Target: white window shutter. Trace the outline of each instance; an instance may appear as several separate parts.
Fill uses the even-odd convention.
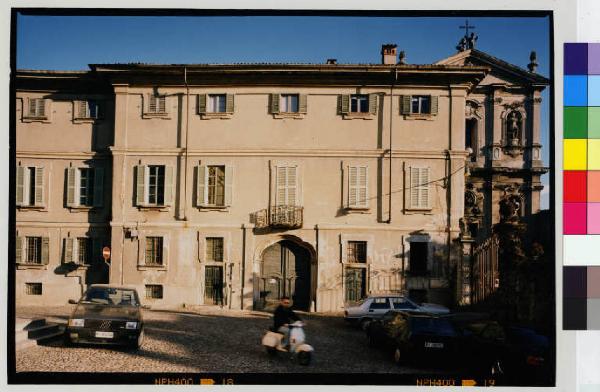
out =
[[[419,168],[415,168],[411,167],[410,170],[410,193],[409,191],[410,199],[410,206],[413,208],[418,208],[419,198]]]
[[[357,203],[357,167],[353,166],[348,166],[347,171],[348,169],[348,207],[355,207]]]
[[[226,113],[233,113],[234,111],[234,95],[232,94],[226,94]]]
[[[44,191],[44,167],[36,167],[35,170],[35,206],[43,206],[45,198]]]
[[[147,204],[147,190],[146,181],[148,168],[144,165],[136,165],[136,204],[139,206],[143,206]]]
[[[29,98],[28,101],[28,110],[27,115],[31,117],[32,117],[36,116],[37,100],[34,98]]]
[[[64,262],[67,263],[75,262],[74,253],[75,255],[74,249],[75,239],[73,238],[65,238],[64,241],[65,246],[64,255]]]
[[[41,260],[42,264],[46,265],[49,264],[49,237],[42,237],[42,241]]]
[[[278,166],[276,169],[276,205],[285,205],[287,200],[286,201],[286,196],[287,174],[286,167]]]
[[[67,168],[67,207],[74,207],[78,205],[78,199],[76,196],[76,191],[78,187],[77,180],[77,175],[78,169],[70,167],[71,168]]]
[[[24,255],[23,249],[23,245],[24,241],[23,242],[23,237],[20,236],[16,236],[15,249],[15,262],[18,263],[23,263]]]
[[[26,204],[25,201],[26,200],[25,193],[26,188],[25,181],[25,176],[26,168],[22,166],[17,166],[16,171],[16,205],[21,206]]]
[[[233,189],[233,167],[228,165],[226,166],[225,167],[225,190],[224,188],[225,196],[224,194],[225,202],[225,206],[229,206],[232,205]]]
[[[104,178],[104,168],[96,168],[94,171],[94,182],[93,199],[93,203],[94,207],[103,207],[104,190],[103,192]]]
[[[164,189],[164,205],[172,205],[173,201],[174,175],[174,170],[173,166],[165,166]]]
[[[203,114],[207,113],[207,94],[198,94],[197,99],[198,99],[197,103],[198,107],[198,114]]]
[[[46,99],[40,98],[38,101],[39,108],[38,109],[38,115],[41,117],[45,117],[47,112],[48,112],[48,108],[49,104],[50,101]]]
[[[207,166],[199,165],[197,168],[197,179],[196,196],[196,200],[197,206],[202,206],[207,204],[207,194],[208,188],[206,184],[207,182]]]
[[[293,206],[298,204],[298,184],[297,171],[297,167],[293,166],[289,166],[291,167],[287,167],[287,199],[286,204]]]
[[[366,166],[362,166],[357,168],[357,190],[358,188],[357,197],[357,205],[360,207],[368,207],[368,171]]]
[[[419,206],[422,208],[429,208],[430,204],[429,200],[430,198],[429,191],[430,187],[429,180],[430,182],[429,175],[429,168],[420,168],[420,185]]]

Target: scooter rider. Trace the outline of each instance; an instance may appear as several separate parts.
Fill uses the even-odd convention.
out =
[[[282,343],[283,347],[287,347],[289,339],[289,328],[286,324],[290,324],[294,321],[298,321],[302,319],[291,309],[291,302],[289,297],[284,296],[280,300],[280,305],[276,309],[274,313],[274,326],[273,331],[279,332],[283,334],[284,336]]]

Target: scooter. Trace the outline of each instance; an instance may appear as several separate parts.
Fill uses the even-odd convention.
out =
[[[298,361],[298,363],[304,366],[309,365],[312,358],[313,347],[305,343],[305,334],[303,330],[304,323],[301,321],[295,321],[294,323],[285,325],[290,329],[288,347],[283,346],[282,341],[285,336],[281,333],[269,330],[262,338],[262,344],[266,349],[267,353],[272,356],[276,355],[278,351],[291,353]]]

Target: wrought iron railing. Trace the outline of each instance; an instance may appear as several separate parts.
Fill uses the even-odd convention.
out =
[[[303,219],[303,207],[292,205],[277,205],[275,206],[271,206],[269,210],[269,224],[271,227],[284,228],[297,228],[302,227]]]
[[[499,242],[497,235],[493,235],[484,241],[473,250],[473,259],[471,279],[472,283],[471,298],[472,303],[477,303],[482,301],[499,288],[498,258]]]

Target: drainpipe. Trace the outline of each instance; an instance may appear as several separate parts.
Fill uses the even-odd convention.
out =
[[[187,186],[188,156],[188,149],[189,127],[189,87],[187,81],[187,67],[184,66],[184,82],[186,90],[186,112],[185,141],[184,164],[184,193],[183,220],[187,221],[187,200],[188,194],[187,190]]]
[[[451,187],[452,175],[451,157],[452,143],[452,132],[453,134],[452,119],[453,108],[452,89],[449,81],[448,83],[449,103],[449,140],[448,149],[446,153],[447,164],[446,165],[446,191],[447,213],[447,264],[449,268],[451,264],[451,209],[452,197],[451,193],[452,185]],[[457,278],[459,272],[457,269]],[[456,291],[453,295],[456,296]]]
[[[242,224],[242,255],[241,276],[240,278],[241,282],[240,305],[240,309],[243,310],[244,308],[244,293],[245,275],[246,253],[246,229],[245,224]]]
[[[390,111],[389,144],[389,190],[388,207],[389,211],[388,215],[388,219],[386,223],[391,224],[392,220],[392,158],[393,126],[393,88],[397,81],[397,67],[394,67],[393,73],[394,77],[390,87]]]

